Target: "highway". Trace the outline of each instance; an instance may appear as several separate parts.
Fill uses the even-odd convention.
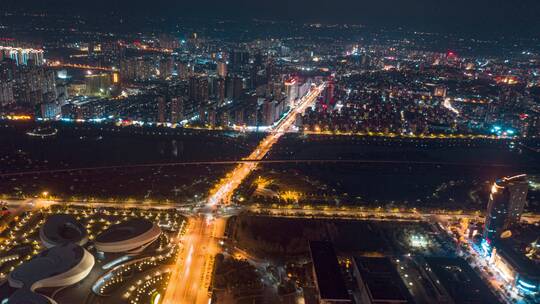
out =
[[[218,241],[224,234],[226,221],[222,218],[214,218],[216,208],[220,205],[226,205],[230,203],[230,199],[235,190],[242,182],[257,166],[257,162],[241,162],[218,183],[210,193],[206,206],[202,208],[200,215],[191,218],[189,223],[188,230],[183,238],[178,241],[182,249],[178,257],[162,302],[164,304],[206,304],[210,302],[209,285],[211,284],[214,258],[216,254],[220,252]],[[297,106],[293,109],[280,121],[245,160],[261,160],[285,132],[292,128],[298,114],[304,113],[305,109],[313,104],[326,85],[322,84],[314,88],[305,96],[301,99]]]
[[[179,241],[181,246],[180,252],[172,272],[170,282],[167,288],[164,299],[162,303],[167,304],[207,304],[209,300],[209,287],[211,283],[214,258],[216,254],[220,252],[217,241],[217,236],[221,236],[224,234],[226,219],[211,219],[205,216],[199,216],[190,218],[186,233]]]
[[[63,63],[59,61],[52,61],[54,62],[49,62],[46,64],[50,67],[63,68],[72,68],[81,69],[92,70],[109,71],[113,71],[113,69],[109,67],[93,66],[81,64]]]
[[[274,217],[326,219],[330,218],[351,219],[383,219],[387,218],[394,221],[397,218],[405,220],[426,220],[434,217],[445,220],[453,218],[483,220],[484,211],[471,211],[459,212],[455,211],[435,212],[393,211],[374,208],[334,207],[290,208],[276,208],[251,205],[253,206],[241,207],[237,206],[233,211],[227,212],[223,216],[229,216],[238,213],[243,210],[258,215]],[[95,208],[123,208],[127,209],[131,208],[165,210],[176,209],[183,215],[187,217],[192,217],[194,212],[190,212],[194,205],[165,204],[147,204],[140,202],[129,203],[125,202],[95,202],[73,201],[57,201],[38,198],[33,199],[17,200],[7,199],[9,200],[2,200],[11,211],[11,218],[24,212],[54,205],[68,205]],[[540,222],[540,214],[524,213],[521,218],[522,222],[531,223]],[[10,222],[8,217],[4,222]],[[195,212],[195,214],[200,214],[200,212]]]
[[[20,216],[23,212],[30,211],[41,208],[46,206],[47,204],[40,200],[31,199],[27,199],[23,201],[16,201],[15,203],[11,201],[10,202],[2,201],[6,203],[6,207],[11,207],[11,213],[5,217],[0,221],[0,232],[3,232],[6,228],[8,223],[9,223],[16,217]]]
[[[273,208],[252,206],[246,208],[247,211],[264,216],[294,218],[323,219],[337,218],[340,219],[367,219],[380,220],[401,221],[420,220],[424,221],[435,218],[439,221],[443,220],[447,221],[454,218],[462,219],[466,218],[481,221],[483,221],[483,212],[426,212],[398,211],[394,212],[383,209],[378,210],[377,208],[363,210],[355,208],[327,208],[329,207],[306,209],[298,208],[294,209],[282,208]],[[522,221],[530,224],[540,222],[540,214],[525,214],[521,218]]]

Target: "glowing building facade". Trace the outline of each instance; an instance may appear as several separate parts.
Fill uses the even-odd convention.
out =
[[[502,233],[520,220],[526,200],[528,188],[527,176],[523,174],[511,177],[506,177],[498,180],[493,184],[490,195],[486,217],[486,221],[484,231],[484,239],[489,243],[498,238]]]
[[[43,50],[28,48],[24,48],[4,46],[0,46],[0,61],[7,59],[11,59],[18,65],[35,65],[40,66],[44,64]]]

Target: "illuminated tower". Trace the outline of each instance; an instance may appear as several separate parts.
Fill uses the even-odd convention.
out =
[[[525,205],[528,189],[527,175],[524,174],[515,176],[502,178],[496,181],[492,187],[487,212],[484,233],[484,237],[489,243],[499,237],[502,233],[513,225],[519,222]]]

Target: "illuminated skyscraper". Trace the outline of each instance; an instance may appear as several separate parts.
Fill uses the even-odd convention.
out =
[[[222,78],[226,78],[227,76],[227,63],[223,61],[219,61],[217,64],[217,72],[218,76]]]
[[[293,107],[296,100],[298,96],[298,85],[296,79],[292,78],[294,79],[287,80],[284,85],[285,87],[285,92],[287,100],[287,104],[291,107]]]
[[[486,216],[486,220],[484,232],[484,237],[489,243],[499,237],[501,233],[508,229],[513,225],[519,222],[525,205],[528,189],[528,185],[527,176],[524,174],[511,177],[507,177],[497,180],[492,187]]]
[[[43,50],[38,49],[24,48],[4,46],[0,46],[0,61],[7,59],[11,59],[18,65],[33,65],[40,66],[44,64]]]

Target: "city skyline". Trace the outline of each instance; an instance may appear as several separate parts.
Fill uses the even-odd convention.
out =
[[[540,11],[540,4],[533,0],[526,0],[515,2],[499,0],[494,1],[482,0],[472,1],[458,0],[444,3],[425,0],[413,1],[386,0],[380,1],[364,1],[349,0],[327,1],[320,0],[312,1],[288,1],[282,0],[265,2],[238,0],[228,1],[206,0],[203,8],[199,2],[162,0],[152,2],[119,0],[113,1],[98,0],[90,2],[77,2],[62,0],[55,0],[46,2],[31,0],[18,1],[8,0],[3,6],[9,10],[34,12],[45,11],[51,13],[102,14],[106,15],[115,14],[119,16],[141,18],[154,18],[165,17],[173,19],[177,17],[248,20],[256,18],[305,22],[342,23],[364,24],[371,26],[382,26],[392,28],[405,28],[413,30],[459,33],[480,37],[491,37],[510,34],[532,38],[540,33],[540,21],[533,16]]]
[[[242,303],[365,304],[391,303],[412,304],[484,303],[489,304],[540,304],[540,51],[537,12],[540,5],[525,0],[517,4],[498,1],[463,2],[315,0],[252,2],[241,0],[196,2],[157,0],[153,2],[96,0],[91,2],[11,0],[0,14],[0,304],[238,304]]]

